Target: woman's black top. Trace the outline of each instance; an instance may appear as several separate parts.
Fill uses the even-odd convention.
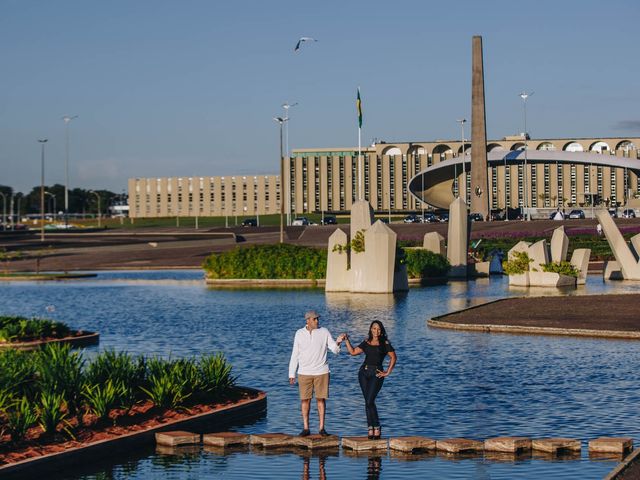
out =
[[[375,346],[370,345],[365,339],[358,347],[365,353],[364,365],[370,365],[382,368],[383,361],[385,356],[390,352],[394,352],[394,349],[391,344],[387,341],[383,344]]]

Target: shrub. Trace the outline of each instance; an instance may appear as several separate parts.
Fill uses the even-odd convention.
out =
[[[238,247],[230,251],[211,254],[202,264],[208,278],[217,279],[313,279],[324,278],[326,270],[326,250],[287,244],[278,244],[276,245],[257,245],[245,248]]]
[[[33,398],[37,389],[36,380],[36,373],[37,367],[33,355],[27,352],[10,349],[0,350],[0,391],[5,391],[17,398],[24,396]]]
[[[7,410],[7,430],[9,431],[12,441],[17,443],[23,440],[29,428],[36,424],[38,417],[27,397],[22,397],[20,400],[16,401],[12,407]]]
[[[505,273],[509,275],[513,275],[522,274],[529,271],[529,264],[534,261],[529,257],[527,252],[513,252],[513,260],[507,260],[503,261],[503,269]]]
[[[170,369],[158,375],[152,375],[149,380],[149,388],[140,387],[148,396],[155,406],[161,408],[169,408],[174,409],[180,407],[189,395],[185,393],[186,381],[182,380],[175,372]]]
[[[577,278],[579,274],[578,269],[574,267],[571,263],[566,261],[560,262],[553,262],[542,265],[543,272],[547,272],[556,273]]]
[[[404,261],[407,267],[407,273],[410,278],[423,278],[441,277],[446,275],[450,269],[450,265],[446,257],[424,249],[404,249],[405,258]]]
[[[54,392],[41,392],[40,401],[37,408],[39,420],[39,424],[46,435],[53,435],[56,433],[58,425],[65,421],[67,414],[64,409],[65,403],[62,395]],[[69,433],[68,427],[64,429]]]
[[[86,383],[90,385],[104,384],[109,381],[120,387],[117,389],[118,395],[117,401],[119,405],[129,410],[135,405],[137,398],[137,393],[144,382],[145,373],[146,367],[144,357],[134,357],[125,352],[117,352],[113,350],[105,350],[95,357],[86,370]]]
[[[227,390],[235,385],[236,377],[231,376],[232,366],[226,360],[222,353],[208,355],[201,357],[198,364],[198,371],[200,378],[200,383],[202,391],[215,398],[220,395],[223,391]]]
[[[98,416],[98,423],[106,420],[111,410],[117,406],[121,393],[121,386],[116,384],[109,378],[104,384],[84,385],[83,390],[83,396],[86,400],[89,411]]]
[[[80,353],[72,351],[70,345],[47,344],[37,354],[38,382],[42,391],[60,393],[66,401],[71,414],[80,413],[84,376],[83,367],[85,362]]]

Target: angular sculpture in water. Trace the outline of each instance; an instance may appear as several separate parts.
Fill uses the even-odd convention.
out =
[[[640,264],[611,217],[607,210],[599,208],[596,212],[596,217],[602,228],[606,238],[619,266],[623,280],[640,280]],[[636,246],[637,240],[632,245]]]
[[[325,292],[381,293],[390,293],[409,289],[405,265],[401,265],[396,269],[395,261],[396,253],[396,234],[386,225],[379,220],[372,225],[373,212],[368,202],[364,201],[359,201],[354,203],[351,214],[350,238],[340,229],[336,230],[329,238]]]
[[[450,205],[449,210],[448,239],[447,237],[447,257],[451,266],[449,277],[467,277],[467,261],[469,237],[468,216],[467,205],[461,197],[457,197]]]

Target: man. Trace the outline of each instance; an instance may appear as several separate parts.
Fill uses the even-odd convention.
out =
[[[337,355],[340,351],[340,344],[344,339],[344,335],[340,335],[335,342],[327,328],[319,327],[319,314],[314,311],[309,311],[305,313],[306,326],[296,331],[289,367],[289,384],[294,385],[296,381],[295,377],[297,369],[303,424],[303,429],[299,436],[306,436],[310,435],[309,418],[311,399],[315,391],[319,422],[319,434],[324,436],[328,435],[325,429],[326,400],[329,394],[329,369],[327,359],[327,349]]]

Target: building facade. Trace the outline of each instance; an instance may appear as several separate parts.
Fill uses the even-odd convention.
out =
[[[545,161],[525,164],[491,163],[488,170],[490,205],[492,209],[523,206],[526,192],[527,206],[534,208],[560,206],[585,205],[597,199],[612,204],[623,204],[640,191],[636,169],[624,167],[630,158],[640,164],[640,137],[616,138],[524,139],[520,135],[487,142],[488,153],[522,151],[527,143],[527,151],[560,152],[583,152],[620,159],[620,166],[600,165],[595,156],[593,164]],[[273,214],[280,212],[280,177],[275,175],[156,178],[134,178],[129,180],[130,217],[217,216],[251,216]],[[362,149],[364,172],[364,195],[375,211],[403,213],[431,207],[409,191],[408,183],[422,171],[470,152],[471,142],[449,141],[378,143]],[[326,212],[348,212],[357,195],[358,153],[354,148],[324,148],[320,149],[295,149],[285,166],[285,209],[297,215]],[[470,174],[463,161],[455,172],[451,187],[454,196],[466,193],[468,202],[470,194]]]
[[[130,208],[129,216],[133,218],[172,217],[253,216],[280,213],[280,176],[270,175],[250,176],[242,175],[240,176],[191,177],[140,178],[131,178],[128,183]]]

